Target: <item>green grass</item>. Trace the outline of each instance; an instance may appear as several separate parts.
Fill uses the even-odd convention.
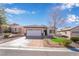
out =
[[[52,38],[51,41],[53,43],[60,44],[64,46],[67,46],[72,43],[72,41],[64,38],[60,38],[56,37],[57,38]]]
[[[64,38],[52,38],[51,41],[53,42],[60,43],[64,41]]]

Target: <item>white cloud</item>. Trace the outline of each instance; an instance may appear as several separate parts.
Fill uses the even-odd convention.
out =
[[[76,3],[76,7],[79,7],[79,3]]]
[[[11,5],[11,4],[15,4],[13,3],[5,3]]]
[[[70,9],[75,7],[79,7],[79,3],[65,3],[61,5],[61,8],[62,10],[66,9]]]
[[[75,15],[68,15],[67,18],[67,22],[71,23],[74,22],[79,22],[79,17]]]
[[[36,14],[37,12],[36,11],[32,11],[24,10],[16,8],[6,8],[5,11],[10,14],[16,14],[16,15],[20,14],[24,14],[25,13],[31,15],[32,14]]]
[[[61,9],[67,9],[72,8],[74,4],[70,3],[71,4],[68,3],[66,4],[62,4]]]
[[[36,11],[26,11],[27,14],[32,15],[36,14],[38,12]]]
[[[36,14],[36,12],[34,11],[32,11],[31,14]]]
[[[7,8],[4,10],[8,13],[13,14],[22,14],[26,12],[26,11],[21,9],[13,8],[9,9],[11,8]]]

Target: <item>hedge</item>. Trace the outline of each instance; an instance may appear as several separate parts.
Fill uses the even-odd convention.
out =
[[[71,40],[75,42],[79,41],[79,37],[71,37]]]

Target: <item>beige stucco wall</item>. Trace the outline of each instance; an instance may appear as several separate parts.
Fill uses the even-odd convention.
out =
[[[59,34],[67,36],[70,38],[71,36],[71,31],[61,31],[57,33],[59,33]]]
[[[53,35],[53,30],[48,28],[47,31],[48,36],[49,35]],[[50,30],[52,30],[52,33],[50,33]]]
[[[60,34],[65,35],[66,35],[64,31],[60,32]]]
[[[12,32],[17,32],[21,34],[24,34],[26,30],[25,29],[24,27],[20,26],[10,26]],[[16,31],[15,29],[16,27]]]
[[[71,31],[67,31],[66,37],[67,35],[70,39],[71,35]]]
[[[54,28],[52,27],[47,27],[47,32],[48,36],[53,35],[54,35]],[[53,33],[50,33],[50,29],[52,32]]]
[[[79,27],[76,27],[72,29],[71,32],[71,37],[79,37]]]
[[[26,28],[26,30],[45,30],[47,28]]]

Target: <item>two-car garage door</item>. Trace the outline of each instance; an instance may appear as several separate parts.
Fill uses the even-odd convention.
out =
[[[27,30],[27,36],[41,36],[42,31],[40,30]]]

